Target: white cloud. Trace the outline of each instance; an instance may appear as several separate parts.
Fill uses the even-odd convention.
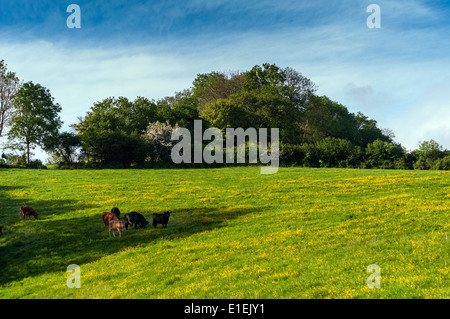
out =
[[[418,140],[433,139],[450,149],[448,117],[449,119],[448,80],[445,75],[450,73],[449,57],[443,53],[448,51],[450,44],[444,41],[441,34],[428,31],[407,30],[400,32],[389,29],[384,22],[380,30],[368,30],[365,21],[367,14],[362,7],[361,15],[352,17],[346,25],[341,17],[335,25],[330,17],[330,25],[306,28],[295,26],[275,30],[271,33],[252,31],[224,35],[213,37],[209,34],[187,36],[171,42],[136,45],[124,44],[97,46],[80,46],[69,42],[21,41],[11,40],[11,36],[0,38],[1,57],[21,79],[41,84],[48,88],[63,109],[62,116],[65,126],[77,122],[77,116],[83,116],[95,102],[110,96],[125,96],[133,100],[136,96],[158,99],[189,87],[197,74],[212,71],[248,70],[255,65],[267,62],[274,63],[282,67],[290,66],[306,75],[319,86],[318,94],[325,95],[347,106],[351,112],[360,111],[379,122],[380,127],[392,129],[397,136],[396,140],[406,147],[412,149],[416,147]],[[420,6],[415,6],[414,16],[434,16],[435,12]],[[395,8],[382,3],[382,15],[388,15]]]
[[[432,139],[436,141],[445,148],[450,149],[450,92],[448,88],[450,77],[447,76],[434,86],[422,92],[420,96],[412,102],[411,106],[405,110],[400,116],[400,120],[398,123],[398,137],[408,141],[407,148],[412,149],[417,148],[419,142]]]

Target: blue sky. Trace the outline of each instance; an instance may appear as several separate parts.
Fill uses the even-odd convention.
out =
[[[337,1],[252,1],[241,0],[133,1],[49,1],[1,0],[0,5],[0,56],[21,79],[41,84],[47,87],[63,109],[62,114],[65,129],[88,111],[94,102],[110,96],[126,96],[133,100],[137,95],[158,99],[189,87],[197,73],[216,71],[244,71],[266,62],[274,63],[281,67],[291,66],[318,84],[318,94],[325,95],[347,106],[351,112],[360,111],[378,121],[380,127],[392,129],[396,135],[396,140],[409,149],[415,149],[419,141],[433,139],[450,150],[450,19],[450,3],[446,1]],[[368,4],[377,3],[381,9],[381,29],[369,29],[366,24]],[[68,4],[79,4],[81,11],[81,29],[69,29],[66,24]]]

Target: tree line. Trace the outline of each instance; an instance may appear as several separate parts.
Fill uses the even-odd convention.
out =
[[[170,139],[173,130],[181,126],[193,132],[194,120],[202,119],[204,129],[211,127],[220,129],[226,139],[226,128],[279,128],[280,144],[280,166],[422,169],[450,169],[450,152],[433,140],[421,142],[416,150],[409,152],[394,140],[395,136],[391,130],[379,128],[376,120],[369,118],[360,112],[353,114],[343,105],[324,96],[316,95],[317,87],[311,80],[289,67],[283,68],[267,63],[244,72],[212,72],[197,75],[190,88],[156,101],[145,97],[138,97],[133,101],[125,97],[109,97],[95,103],[85,115],[78,118],[78,122],[71,125],[72,131],[61,132],[62,121],[59,116],[62,107],[55,102],[48,89],[32,82],[22,83],[13,72],[8,71],[5,62],[0,60],[0,137],[7,136],[6,149],[14,150],[20,154],[3,151],[1,165],[6,166],[40,167],[43,163],[31,160],[32,151],[37,145],[50,154],[50,162],[61,168],[79,168],[180,167],[172,163],[170,152],[175,142]],[[210,166],[203,164],[190,164],[181,167]]]

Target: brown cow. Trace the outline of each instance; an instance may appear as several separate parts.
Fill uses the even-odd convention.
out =
[[[22,206],[19,211],[20,219],[30,219],[30,216],[34,216],[36,220],[37,218],[38,220],[38,215],[32,207],[26,206]]]
[[[102,214],[102,218],[104,226],[106,226],[106,222],[110,223],[113,220],[119,220],[119,218],[113,213],[105,212],[103,213]]]
[[[121,237],[121,234],[125,226],[126,227],[128,223],[126,220],[111,220],[109,224],[109,236],[111,239],[111,230],[113,231],[113,235],[115,238],[115,230],[118,230],[119,234],[119,237]]]

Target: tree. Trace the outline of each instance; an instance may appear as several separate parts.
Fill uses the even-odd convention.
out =
[[[126,131],[131,134],[132,133],[142,134],[145,130],[149,122],[157,119],[157,106],[155,102],[146,98],[138,96],[133,102],[124,97],[119,97],[115,103],[118,108],[118,114],[124,117],[124,123]]]
[[[293,69],[289,68],[282,69],[273,64],[266,63],[261,66],[256,65],[250,71],[243,73],[235,73],[227,76],[222,73],[213,72],[208,74],[200,74],[194,82],[194,97],[200,96],[200,115],[213,126],[223,130],[228,127],[257,128],[279,128],[281,141],[285,143],[297,143],[300,139],[299,123],[302,110],[312,94],[315,90],[315,85],[309,80]]]
[[[429,141],[424,141],[420,143],[419,142],[419,147],[417,151],[416,151],[419,156],[421,157],[428,158],[432,160],[435,160],[444,156],[445,156],[445,154],[442,146],[438,143],[432,139]]]
[[[321,167],[357,167],[361,160],[363,155],[363,153],[360,147],[354,145],[348,141],[330,137],[328,137],[320,141],[315,144],[316,150],[319,155],[319,162]]]
[[[13,101],[16,94],[21,85],[17,77],[14,72],[7,72],[6,63],[5,65],[4,60],[0,60],[0,137],[1,137],[5,129],[9,124],[9,122],[13,107],[14,106]]]
[[[377,125],[377,121],[370,119],[359,111],[354,117],[357,123],[358,130],[360,134],[361,138],[361,144],[364,148],[370,143],[372,143],[377,140],[386,141],[384,142],[392,143],[395,136],[391,130],[387,129],[380,129]]]
[[[289,99],[294,106],[300,110],[304,108],[310,97],[317,89],[316,85],[309,79],[305,77],[300,73],[289,67],[282,69],[275,65],[274,64],[264,63],[262,67],[257,65],[245,74],[245,79],[242,87],[244,91],[248,91],[263,90],[267,92],[268,87],[272,91],[281,96]]]
[[[62,132],[57,135],[52,143],[49,143],[46,148],[46,151],[52,152],[56,155],[54,157],[58,159],[59,162],[68,163],[73,163],[75,159],[76,150],[81,146],[79,138],[75,133],[71,132]]]
[[[158,101],[157,105],[158,109],[158,122],[164,122],[169,121],[170,125],[174,126],[177,125],[188,129],[192,131],[193,130],[194,120],[199,118],[198,104],[195,98],[191,94],[189,90],[185,90],[184,92],[179,92],[173,97],[167,97],[163,99]],[[155,122],[153,121],[147,121],[147,126],[149,122]]]
[[[413,166],[417,169],[440,169],[441,166],[445,168],[446,164],[442,166],[441,164],[442,160],[446,155],[445,151],[444,151],[442,146],[432,139],[429,141],[424,141],[419,144],[419,148],[413,152],[417,159]]]
[[[211,102],[205,105],[201,113],[202,118],[206,120],[210,125],[211,127],[215,127],[221,129],[224,133],[226,128],[232,128],[243,127],[241,128],[255,127],[252,123],[254,124],[255,115],[253,115],[246,110],[242,105],[233,99],[219,99],[213,102]]]
[[[202,112],[206,104],[215,102],[219,99],[226,99],[231,95],[242,91],[242,85],[245,79],[245,73],[237,72],[232,72],[228,74],[219,72],[211,72],[206,74],[198,74],[196,78],[193,82],[192,95],[197,102],[199,111]]]
[[[332,137],[347,140],[356,145],[361,145],[361,140],[357,126],[357,122],[354,117],[345,106],[331,100],[325,96],[318,96],[312,95],[302,115],[301,126],[303,137],[303,141],[310,143],[317,142],[326,137]]]
[[[30,164],[30,150],[36,146],[40,146],[44,149],[48,147],[54,140],[57,135],[62,122],[58,114],[61,110],[60,104],[54,103],[54,99],[50,94],[49,90],[39,84],[35,84],[31,81],[24,84],[17,92],[14,101],[14,109],[11,116],[11,127],[8,133],[8,137],[9,141],[19,141],[19,144],[25,145],[26,159],[26,163]]]
[[[404,164],[405,152],[400,145],[398,145],[384,141],[379,140],[375,140],[374,142],[368,144],[366,150],[366,166],[369,168],[407,168]]]
[[[111,97],[95,103],[85,117],[79,119],[79,123],[71,126],[76,130],[82,146],[82,153],[90,160],[104,164],[109,164],[120,163],[124,167],[128,167],[134,162],[141,162],[145,161],[147,150],[146,143],[141,137],[142,132],[146,129],[148,123],[155,120],[156,112],[156,106],[152,101],[139,97],[134,102],[130,102],[127,98],[123,97],[116,98]]]
[[[171,140],[172,132],[177,129],[178,125],[172,127],[167,120],[166,123],[160,123],[158,120],[154,123],[149,123],[147,128],[144,133],[143,137],[149,144],[151,148],[152,154],[152,159],[155,161],[171,161],[171,149],[176,142]]]

